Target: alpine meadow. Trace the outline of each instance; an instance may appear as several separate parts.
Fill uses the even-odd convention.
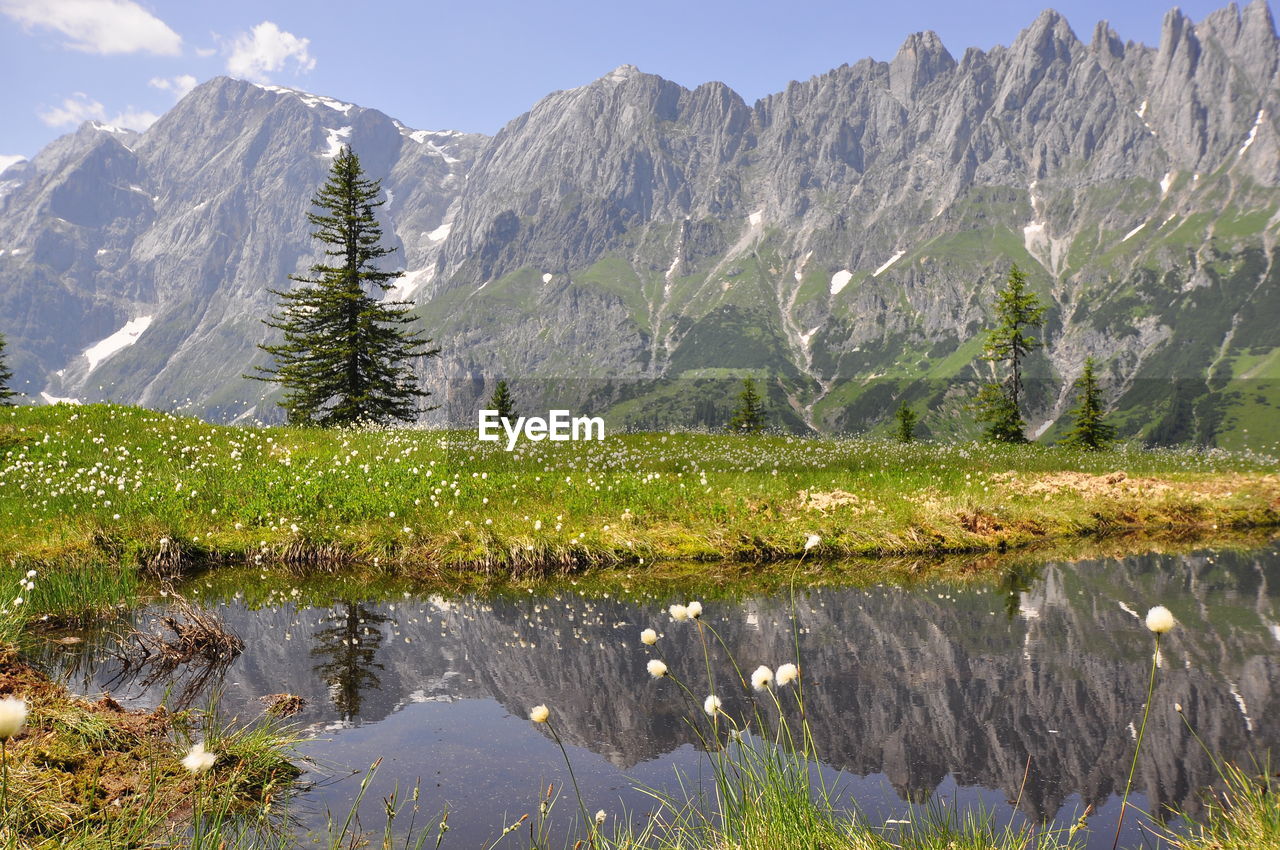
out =
[[[1280,140],[1280,38],[1267,0],[1189,13],[1137,3],[1078,35],[1094,8],[1078,0],[1038,13],[1024,29],[934,3],[852,10],[832,3],[655,9],[388,4],[375,17],[347,7],[0,1],[0,40],[14,70],[0,152],[48,142],[30,157],[0,154],[0,848],[652,850],[1276,850],[1280,838]],[[456,116],[491,113],[528,91],[527,110],[488,132],[419,129],[348,97]],[[597,58],[650,63],[682,80],[712,62],[727,79],[686,86],[625,63],[593,80],[574,69]],[[914,30],[887,60],[847,55],[905,19]],[[777,91],[749,101],[738,93],[767,71]],[[986,44],[953,53],[930,26]],[[788,82],[801,58],[817,75]]]

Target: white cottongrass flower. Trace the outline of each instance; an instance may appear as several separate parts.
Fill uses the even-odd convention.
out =
[[[774,679],[774,675],[772,670],[766,666],[761,665],[752,673],[751,678],[753,687],[757,690],[764,690],[772,684]]]
[[[705,713],[710,716],[715,716],[722,706],[722,700],[717,696],[713,694],[707,696],[704,701],[703,708]]]
[[[1156,606],[1151,608],[1146,617],[1145,623],[1148,629],[1157,634],[1162,634],[1171,630],[1175,624],[1175,620],[1171,612],[1165,606]]]
[[[204,742],[198,742],[191,747],[187,754],[182,760],[183,767],[189,772],[197,775],[203,773],[212,768],[217,759],[217,755],[207,751]]]
[[[654,678],[661,678],[668,675],[668,669],[666,664],[660,660],[656,659],[651,659],[647,664],[647,670]]]
[[[535,723],[546,723],[549,719],[549,709],[544,703],[531,708],[529,715],[530,720]]]
[[[821,543],[821,536],[814,534],[809,534],[804,545],[804,550],[807,551],[813,549]]]
[[[699,619],[703,612],[703,607],[700,601],[692,601],[685,606],[688,616],[693,619]]]
[[[646,628],[641,633],[640,639],[642,643],[649,646],[653,646],[658,641],[658,636],[655,630],[651,628]]]
[[[0,698],[0,741],[6,741],[16,735],[22,728],[25,723],[27,715],[27,707],[25,699],[13,697]]]
[[[595,815],[595,823],[598,828],[602,826],[607,818],[607,812],[603,809],[599,809]]]
[[[687,606],[679,604],[672,604],[668,609],[671,617],[674,621],[679,622],[687,620],[689,616],[689,612]]]
[[[794,663],[786,663],[778,667],[776,671],[776,681],[778,686],[781,687],[789,684],[799,677],[799,669]]]

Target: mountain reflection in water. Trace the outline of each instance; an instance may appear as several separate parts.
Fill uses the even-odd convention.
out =
[[[1255,552],[1146,556],[1043,567],[1002,582],[798,591],[794,609],[808,714],[823,762],[846,775],[846,789],[856,797],[888,782],[901,800],[919,801],[972,789],[968,799],[1001,806],[1007,798],[1031,819],[1072,821],[1090,802],[1114,817],[1143,706],[1153,642],[1138,616],[1157,603],[1170,607],[1180,623],[1163,641],[1161,670],[1135,786],[1150,808],[1198,809],[1198,790],[1214,781],[1214,766],[1173,709],[1176,702],[1213,753],[1246,763],[1280,747],[1280,549]],[[219,612],[248,647],[219,684],[223,708],[247,716],[259,711],[261,695],[286,691],[307,699],[299,721],[324,732],[306,751],[359,770],[379,756],[389,756],[386,781],[409,785],[421,775],[452,808],[451,827],[480,811],[476,836],[494,838],[504,817],[497,800],[530,807],[546,777],[557,776],[559,754],[525,718],[529,707],[544,702],[585,775],[603,784],[587,796],[616,801],[632,779],[673,786],[672,764],[696,768],[695,737],[685,721],[695,710],[672,683],[650,678],[644,662],[656,654],[699,695],[708,692],[702,642],[695,624],[670,622],[665,599],[632,600],[562,593],[481,599],[403,598],[392,602],[342,598],[326,608],[267,607],[252,611],[235,598],[216,602]],[[785,595],[706,602],[705,622],[718,633],[745,671],[795,659],[791,601]],[[117,671],[102,659],[101,642],[88,641],[78,654],[59,651],[73,689],[100,691]],[[750,707],[718,642],[708,637],[711,665],[727,711],[740,715]],[[139,694],[121,681],[112,690],[139,706],[162,698],[159,685]],[[663,635],[652,650],[638,640],[645,626]],[[869,814],[887,811],[883,801],[858,799]],[[349,783],[327,803],[338,809],[353,790]]]

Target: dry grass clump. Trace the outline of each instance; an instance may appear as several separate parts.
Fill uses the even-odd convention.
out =
[[[277,717],[291,717],[302,711],[306,703],[305,699],[299,695],[287,693],[278,693],[261,696],[257,699],[266,705],[266,712],[270,715]]]
[[[136,628],[119,639],[115,653],[120,665],[119,678],[124,679],[140,673],[138,680],[142,688],[172,677],[181,669],[187,674],[178,691],[178,706],[186,706],[202,691],[204,684],[227,667],[244,649],[243,640],[229,630],[216,615],[193,604],[170,587],[166,587],[165,595],[170,601],[170,613],[160,618],[157,623],[164,628],[147,631]]]

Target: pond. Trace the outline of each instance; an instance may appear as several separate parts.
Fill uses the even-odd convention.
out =
[[[1132,799],[1146,811],[1199,810],[1199,789],[1214,782],[1215,769],[1188,724],[1214,754],[1247,764],[1280,751],[1280,546],[1249,552],[1213,551],[1043,565],[1011,571],[1000,580],[814,589],[703,600],[705,626],[672,622],[666,606],[686,599],[574,588],[485,598],[424,596],[349,583],[324,605],[303,603],[317,595],[276,585],[269,593],[231,592],[198,579],[183,590],[218,612],[247,648],[224,673],[202,685],[228,714],[257,716],[263,695],[289,691],[306,699],[298,720],[310,735],[302,750],[334,778],[306,794],[297,816],[314,827],[327,809],[344,814],[369,763],[383,759],[362,814],[367,827],[382,824],[382,795],[422,780],[425,818],[450,808],[447,847],[484,846],[523,813],[534,812],[545,785],[568,783],[563,758],[545,729],[526,719],[530,707],[545,702],[566,746],[589,810],[641,818],[655,806],[640,787],[672,790],[710,778],[688,719],[702,718],[674,682],[649,676],[646,661],[660,656],[700,700],[708,691],[708,665],[730,715],[745,716],[749,704],[724,648],[748,671],[801,658],[806,708],[823,764],[820,773],[874,824],[911,819],[923,802],[943,811],[983,806],[999,821],[1070,825],[1091,805],[1089,847],[1109,848],[1145,698],[1154,642],[1139,616],[1156,603],[1170,607],[1180,623],[1163,641],[1155,696]],[[46,663],[63,671],[72,690],[92,694],[108,688],[129,706],[153,706],[166,696],[164,682],[143,686],[107,658],[105,633],[74,647],[50,648]],[[1126,818],[1124,845],[1151,845],[1144,823]],[[652,649],[638,639],[648,626],[662,635]],[[558,804],[566,818],[577,808],[571,793]],[[129,616],[142,623],[158,613],[144,609]]]

